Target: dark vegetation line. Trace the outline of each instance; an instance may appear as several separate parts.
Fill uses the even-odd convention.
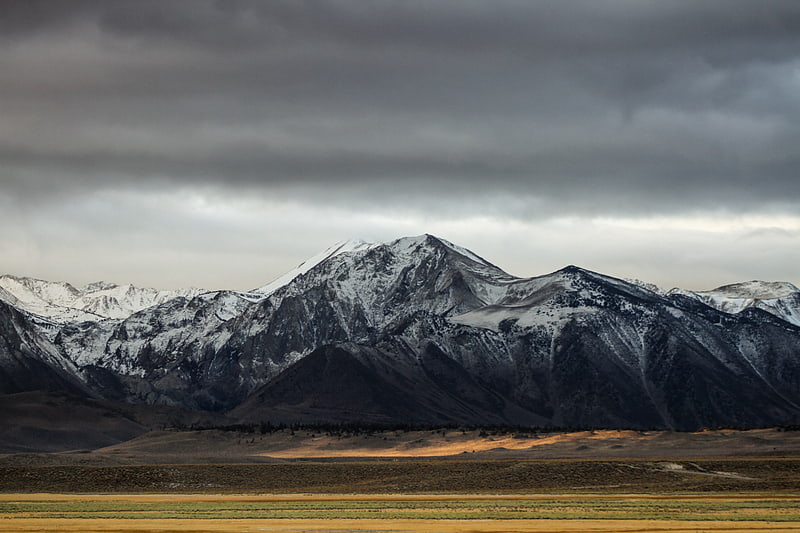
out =
[[[664,431],[664,428],[618,428],[591,426],[542,426],[496,425],[487,426],[456,424],[433,425],[427,424],[383,424],[361,423],[278,423],[262,422],[249,424],[207,425],[195,424],[187,425],[177,424],[164,429],[182,431],[205,431],[212,430],[228,432],[270,434],[288,430],[293,434],[298,431],[317,433],[324,433],[330,436],[355,435],[366,435],[388,431],[408,432],[413,431],[459,431],[466,432],[479,431],[480,436],[515,434],[522,437],[540,433],[561,433],[610,430],[653,431]],[[757,429],[767,429],[744,426],[714,426],[702,430],[728,430],[745,431]],[[800,431],[800,424],[789,424],[791,425],[769,426],[780,431]],[[673,430],[680,433],[689,433],[697,430]]]

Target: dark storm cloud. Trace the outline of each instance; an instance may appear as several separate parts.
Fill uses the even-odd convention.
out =
[[[5,2],[0,20],[0,139],[1,193],[28,201],[99,188],[172,187],[201,184],[227,191],[317,191],[318,196],[344,204],[392,203],[385,193],[396,185],[409,189],[402,198],[412,206],[427,195],[454,191],[463,210],[481,209],[487,194],[506,194],[535,201],[536,209],[520,209],[519,216],[542,216],[565,210],[583,213],[679,212],[704,208],[757,210],[778,207],[797,213],[800,194],[796,148],[800,143],[800,7],[796,1],[458,2],[162,2]]]

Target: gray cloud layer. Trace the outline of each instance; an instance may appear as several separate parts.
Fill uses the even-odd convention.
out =
[[[564,201],[583,209],[600,194],[611,208],[671,210],[718,204],[739,209],[800,198],[800,182],[797,178],[799,134],[800,5],[795,2],[472,2],[451,2],[11,2],[3,18],[4,52],[0,88],[4,118],[0,148],[8,189],[50,191],[55,174],[83,176],[62,186],[117,186],[142,180],[217,183],[222,187],[337,183],[369,195],[371,184],[404,182],[423,190],[457,186],[481,189],[507,188],[537,197]]]
[[[635,216],[716,212],[800,214],[800,3],[795,1],[709,0],[610,0],[594,2],[532,1],[172,1],[29,1],[3,2],[0,35],[0,199],[18,208],[37,209],[99,191],[178,191],[197,187],[221,199],[240,196],[338,205],[341,209],[428,211],[432,209],[455,218],[477,213],[526,220],[558,216]]]

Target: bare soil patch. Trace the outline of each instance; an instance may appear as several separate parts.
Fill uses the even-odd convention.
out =
[[[722,430],[689,433],[661,431],[628,431],[606,430],[570,432],[464,430],[445,429],[418,431],[388,430],[380,431],[360,430],[287,429],[262,432],[255,427],[249,431],[216,429],[187,431],[169,430],[152,431],[127,441],[96,449],[79,449],[58,453],[21,453],[0,455],[0,465],[43,464],[145,464],[277,462],[302,459],[323,460],[418,459],[427,458],[459,460],[610,459],[646,459],[740,457],[800,457],[800,431],[765,429],[744,431]]]

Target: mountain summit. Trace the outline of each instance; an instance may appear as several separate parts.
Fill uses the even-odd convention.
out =
[[[167,405],[224,412],[242,421],[296,422],[444,423],[696,429],[723,425],[752,427],[800,422],[800,328],[796,287],[786,284],[752,282],[703,292],[657,290],[572,266],[536,278],[515,278],[473,252],[430,234],[373,244],[352,240],[335,245],[267,285],[250,291],[183,292],[123,316],[51,324],[46,336],[35,314],[9,288],[4,299],[11,313],[3,335],[14,366],[3,366],[5,392],[38,388],[23,371],[26,353],[37,353],[36,364],[52,365],[51,379],[39,388],[68,386],[108,400]],[[84,291],[120,291],[119,287],[100,284]],[[79,299],[79,290],[63,286],[64,298]]]

